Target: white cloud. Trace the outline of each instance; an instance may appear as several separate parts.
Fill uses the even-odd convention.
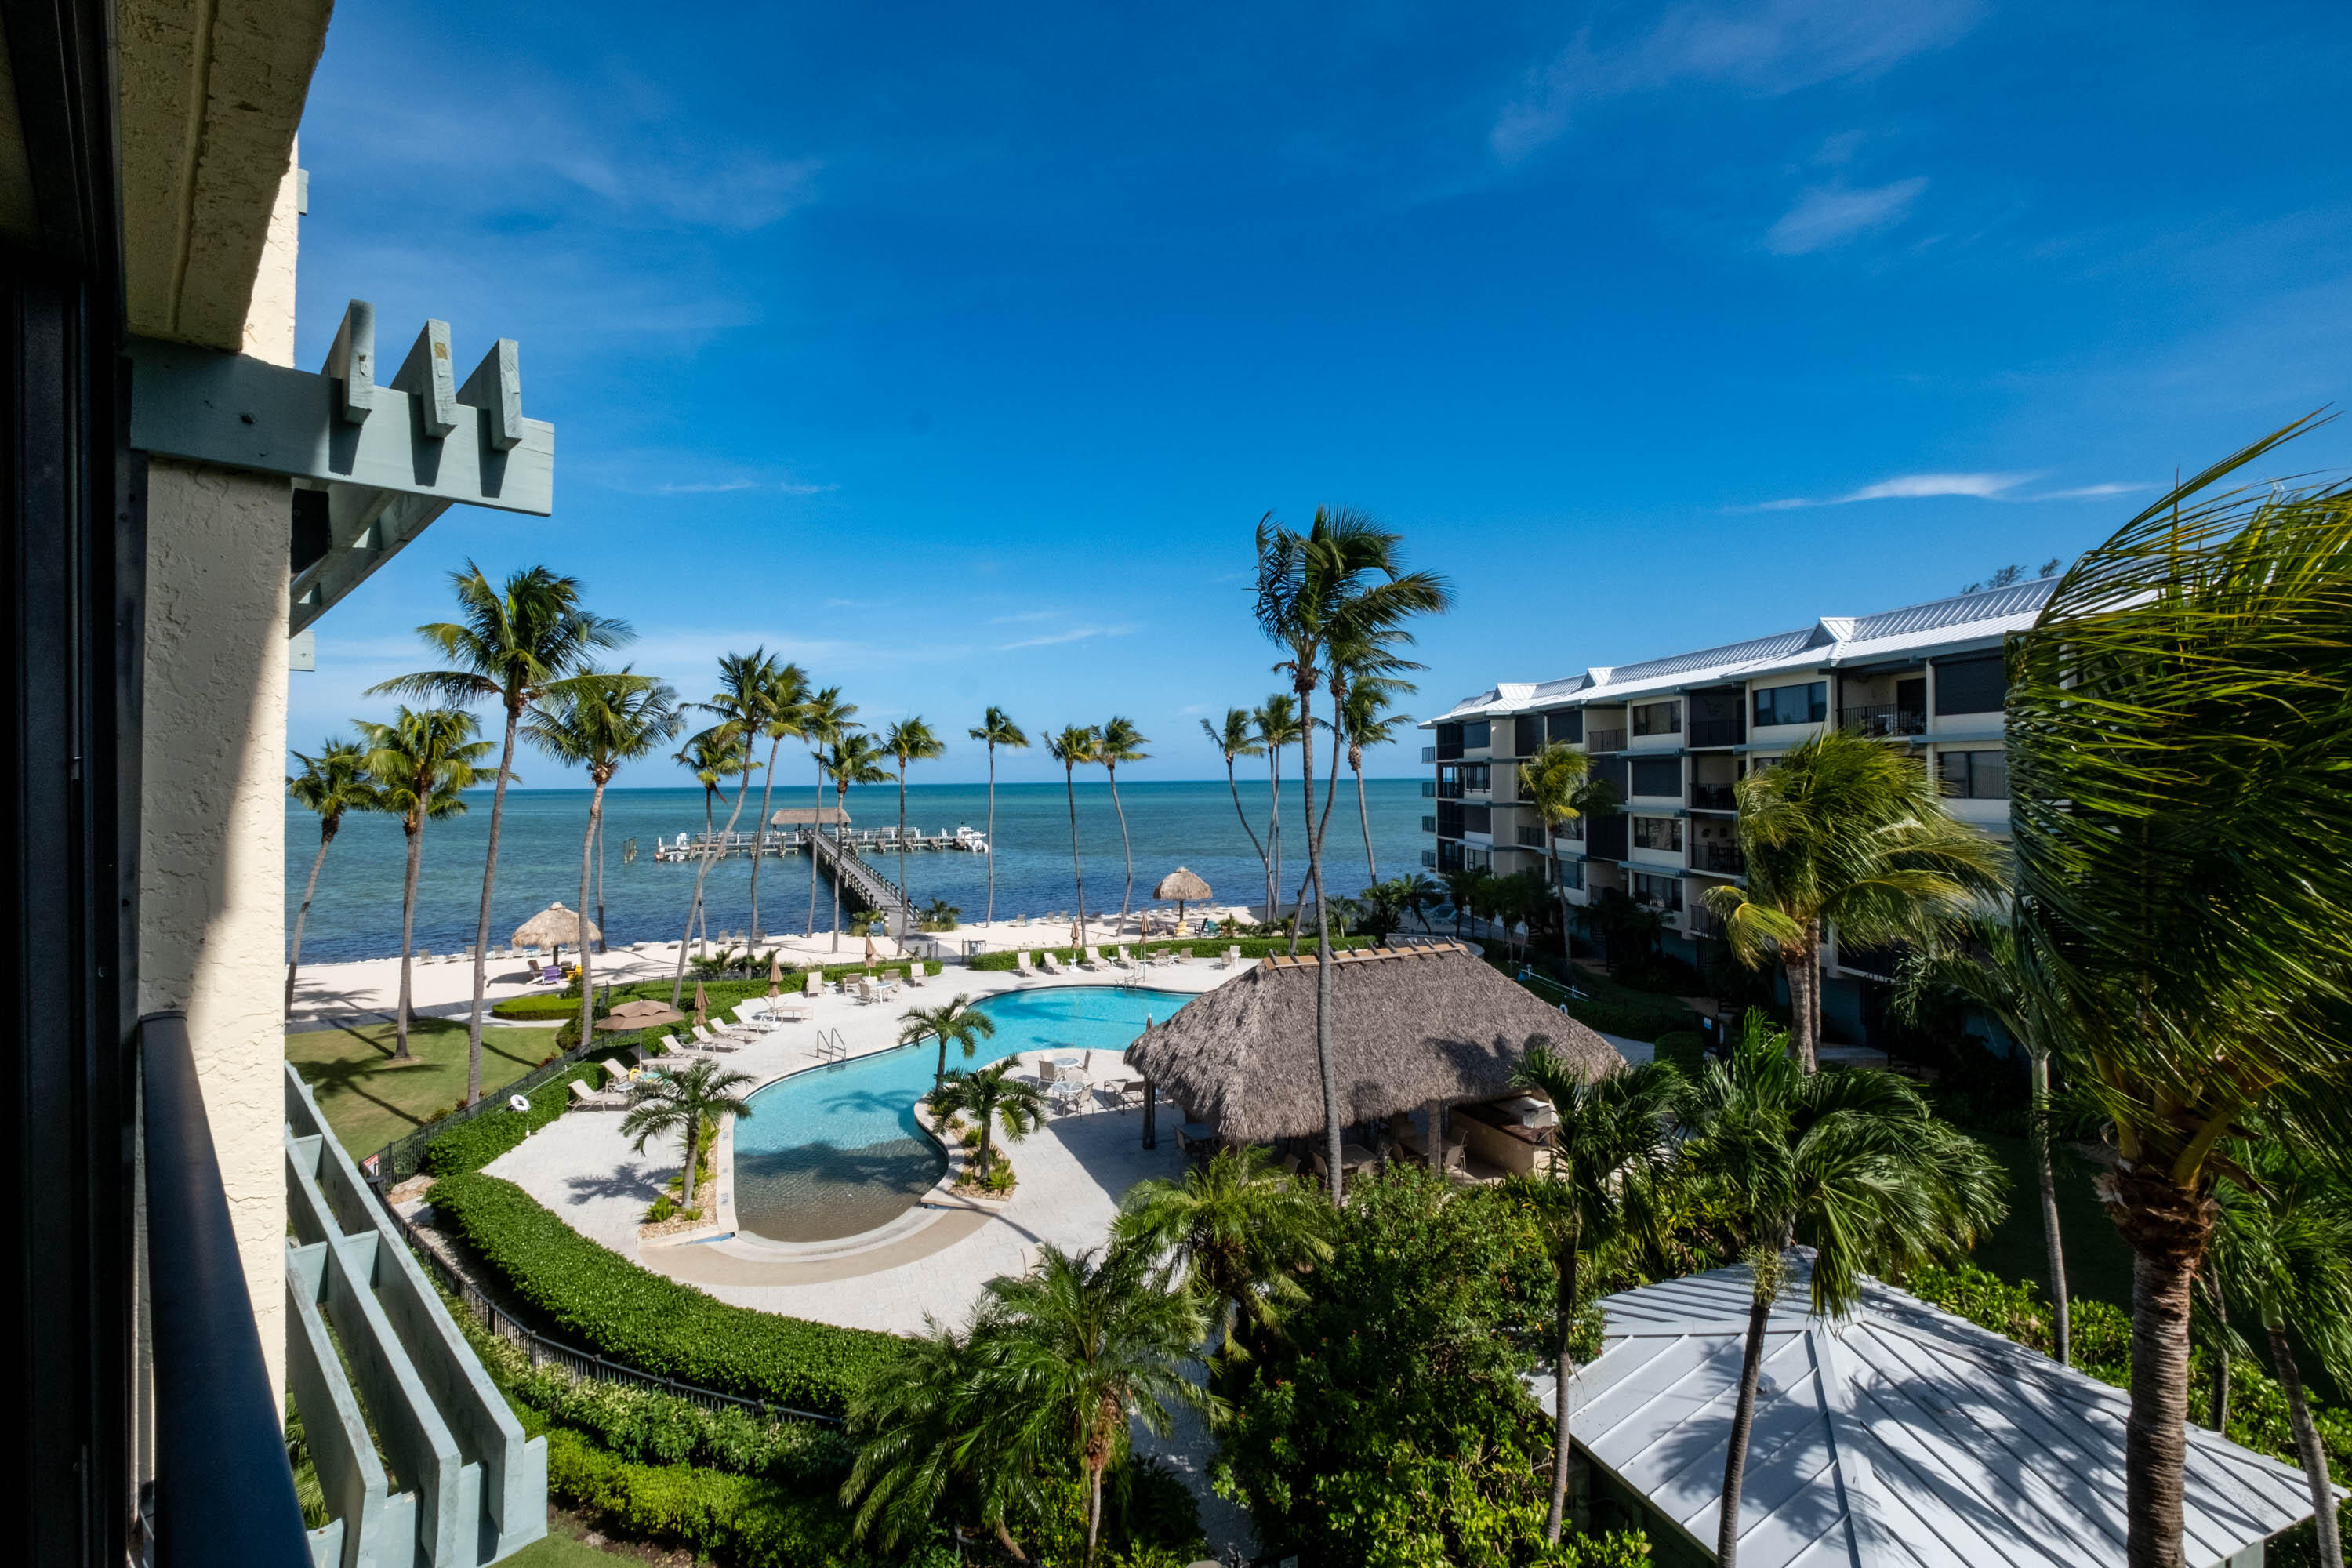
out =
[[[1205,715],[1213,710],[1209,704],[1187,704],[1179,710],[1180,714],[1187,716]]]
[[[1600,37],[1589,27],[1547,66],[1529,74],[1521,94],[1500,111],[1489,133],[1496,157],[1513,163],[1566,132],[1580,110],[1591,104],[1688,82],[1718,83],[1765,95],[1780,95],[1835,79],[1868,77],[1919,52],[1948,43],[1967,31],[1982,9],[1978,0],[1877,0],[1864,5],[1846,0],[1691,0],[1667,8],[1646,31],[1631,37]]]
[[[1055,618],[1061,612],[1051,610],[1034,610],[991,617],[988,625],[1009,625],[1034,623]]]
[[[1807,254],[1845,243],[1871,230],[1885,227],[1900,221],[1927,185],[1927,177],[1916,176],[1881,186],[1859,189],[1832,185],[1810,188],[1767,232],[1764,247],[1774,254],[1787,256]]]
[[[2154,485],[2139,483],[2106,482],[2040,493],[2030,497],[2019,498],[2034,500],[2053,500],[2100,499],[2152,489]]]
[[[760,488],[759,481],[749,479],[675,483],[666,483],[655,487],[656,494],[694,494],[734,492]]]
[[[1990,500],[2013,499],[2007,492],[2035,477],[2032,473],[1961,472],[1958,473],[1925,473],[1899,476],[1868,485],[1844,494],[1828,498],[1788,498],[1758,503],[1751,510],[1781,510],[1882,500],[1961,497]]]
[[[1136,625],[1129,624],[1112,626],[1085,626],[1000,645],[997,651],[1007,651],[1023,648],[1057,645],[1102,637],[1111,637],[1130,635],[1139,629]]]

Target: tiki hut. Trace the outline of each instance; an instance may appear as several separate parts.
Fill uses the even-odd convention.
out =
[[[1182,935],[1184,905],[1189,902],[1207,902],[1213,896],[1212,890],[1203,879],[1181,866],[1157,884],[1153,897],[1159,900],[1175,900],[1178,904],[1176,934]]]
[[[1538,1036],[1564,1058],[1598,1078],[1624,1065],[1617,1051],[1595,1033],[1535,996],[1464,946],[1449,944],[1343,952],[1333,963],[1334,1044],[1340,1113],[1351,1126],[1436,1107],[1465,1107],[1510,1096],[1512,1072]],[[1251,971],[1202,995],[1142,1035],[1126,1052],[1126,1061],[1164,1089],[1192,1121],[1213,1125],[1226,1143],[1256,1142],[1319,1133],[1325,1121],[1316,1044],[1316,963],[1312,958],[1268,957]]]
[[[568,909],[559,900],[519,927],[513,935],[512,945],[519,948],[550,947],[555,950],[559,962],[562,946],[579,948],[603,939],[596,923]]]

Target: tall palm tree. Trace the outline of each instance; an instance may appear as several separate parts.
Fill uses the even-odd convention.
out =
[[[1524,802],[1533,807],[1544,824],[1548,846],[1547,876],[1559,906],[1565,958],[1567,928],[1571,915],[1559,862],[1559,839],[1562,827],[1581,818],[1591,801],[1589,785],[1607,789],[1607,783],[1591,778],[1590,755],[1580,748],[1555,741],[1541,748],[1535,756],[1520,764],[1519,794]]]
[[[1085,908],[1082,862],[1080,858],[1075,803],[1075,767],[1092,763],[1100,739],[1097,731],[1091,727],[1069,726],[1045,742],[1050,756],[1065,764],[1074,872],[1076,880],[1078,942],[1085,940],[1087,920]]]
[[[365,766],[366,750],[357,742],[329,739],[317,756],[292,753],[303,765],[301,773],[287,776],[289,796],[319,816],[320,839],[291,934],[284,1002],[284,1013],[290,1017],[304,928],[327,853],[338,834],[342,817],[351,811],[370,812],[381,809],[379,793]]]
[[[765,838],[769,826],[778,753],[783,739],[803,737],[810,689],[805,671],[793,663],[772,666],[767,684],[758,694],[758,705],[764,717],[758,730],[771,743],[763,781],[763,791],[754,837],[756,846],[750,875],[750,934],[756,942],[763,933],[759,903],[759,886]]]
[[[762,765],[752,756],[752,742],[775,716],[770,702],[781,676],[780,666],[761,647],[748,654],[727,653],[719,659],[720,688],[708,701],[695,706],[717,717],[719,721],[706,732],[713,751],[723,754],[728,774],[739,780],[724,837],[707,836],[705,850],[698,861],[688,930],[681,941],[673,990],[673,1007],[682,994],[689,939],[698,915],[705,921],[704,894],[709,872],[722,854],[721,847],[735,832],[747,797],[751,774]],[[716,784],[705,781],[707,822]],[[752,859],[755,868],[758,858],[755,834]]]
[[[1234,765],[1237,758],[1260,756],[1266,749],[1253,729],[1254,718],[1248,710],[1229,708],[1220,727],[1204,717],[1199,721],[1205,735],[1222,753],[1228,771],[1229,788],[1236,813],[1265,871],[1270,904],[1274,873],[1268,847],[1258,837],[1242,805]]]
[[[869,732],[851,728],[839,729],[825,760],[826,774],[834,787],[835,803],[845,807],[846,788],[856,786],[887,783],[890,775],[883,764],[887,753]],[[842,879],[837,874],[834,879],[832,949],[838,952],[842,924]],[[855,853],[845,847],[844,854]]]
[[[527,742],[559,763],[586,769],[593,787],[581,861],[580,910],[590,908],[592,854],[601,839],[605,789],[622,763],[648,756],[675,735],[682,722],[674,689],[665,682],[625,669],[617,672],[589,672],[551,682],[527,715],[522,733]],[[580,943],[580,1041],[584,1045],[592,1037],[593,1016],[593,942]]]
[[[899,882],[902,891],[909,890],[906,843],[906,771],[909,762],[935,760],[945,753],[945,744],[919,715],[893,722],[882,740],[882,750],[895,762],[898,780]]]
[[[850,730],[858,706],[843,701],[839,686],[824,688],[803,703],[801,735],[810,748],[817,773],[814,800],[818,819],[810,826],[811,834],[824,832],[824,789],[830,776],[826,765],[827,752]],[[805,933],[814,939],[818,900],[816,856],[813,849],[808,852],[809,874],[809,906]]]
[[[932,1110],[942,1121],[957,1114],[971,1116],[978,1129],[977,1168],[983,1178],[993,1169],[994,1136],[1000,1129],[1008,1140],[1017,1142],[1045,1123],[1047,1110],[1043,1092],[1033,1081],[1010,1076],[1014,1064],[1008,1059],[974,1070],[947,1071],[929,1099]]]
[[[1474,914],[1482,899],[1482,885],[1490,878],[1488,873],[1476,868],[1462,867],[1444,873],[1442,878],[1454,910],[1454,935],[1458,940],[1463,934],[1464,915]]]
[[[1390,710],[1391,699],[1401,683],[1372,677],[1360,677],[1350,683],[1339,706],[1338,730],[1346,742],[1348,763],[1354,784],[1368,867],[1368,881],[1378,882],[1377,864],[1370,826],[1362,768],[1364,752],[1368,748],[1390,743],[1407,717]]]
[[[935,1037],[939,1043],[939,1060],[935,1079],[935,1093],[944,1083],[947,1074],[947,1047],[951,1041],[960,1045],[966,1059],[974,1056],[980,1039],[994,1037],[995,1024],[990,1014],[971,1007],[971,995],[960,994],[944,1005],[928,1008],[912,1008],[902,1014],[899,1041],[903,1046]]]
[[[1114,715],[1100,729],[1093,760],[1106,768],[1110,795],[1121,830],[1125,876],[1118,931],[1123,931],[1130,910],[1133,881],[1131,843],[1116,783],[1116,769],[1122,763],[1149,760],[1150,754],[1140,749],[1150,742],[1129,719]]]
[[[640,1078],[631,1088],[632,1107],[622,1123],[622,1136],[634,1139],[634,1150],[642,1153],[650,1140],[668,1134],[681,1138],[684,1166],[680,1207],[694,1209],[698,1173],[701,1130],[727,1115],[748,1115],[748,1103],[736,1090],[758,1081],[752,1074],[698,1059],[688,1066],[658,1078]]]
[[[2002,1215],[2002,1172],[1984,1148],[1937,1118],[1916,1089],[1897,1075],[1872,1068],[1809,1073],[1790,1056],[1785,1034],[1752,1010],[1727,1059],[1712,1060],[1690,1090],[1683,1161],[1706,1187],[1707,1209],[1729,1229],[1751,1274],[1751,1307],[1727,1451],[1716,1552],[1719,1568],[1736,1568],[1744,1476],[1769,1313],[1785,1283],[1790,1248],[1800,1241],[1811,1246],[1811,1299],[1815,1312],[1840,1316],[1858,1300],[1861,1277],[1961,1257]]]
[[[1990,836],[1952,817],[1942,805],[1939,784],[1905,747],[1832,729],[1800,743],[1767,771],[1752,772],[1736,786],[1738,838],[1746,866],[1746,884],[1713,886],[1705,896],[1736,956],[1753,968],[1779,958],[1789,984],[1796,1051],[1807,1071],[1814,1069],[1820,1028],[1820,948],[1831,931],[1862,947],[1927,945],[1941,924],[2000,889],[2000,851]]]
[[[1229,1360],[1245,1360],[1249,1352],[1239,1338],[1246,1330],[1272,1332],[1286,1309],[1307,1298],[1301,1278],[1332,1258],[1333,1211],[1261,1146],[1219,1149],[1205,1164],[1190,1168],[1181,1180],[1149,1178],[1128,1190],[1113,1229],[1114,1244],[1170,1260],[1183,1283],[1217,1305],[1223,1355]]]
[[[1391,649],[1412,639],[1406,624],[1413,615],[1443,611],[1451,602],[1444,580],[1426,572],[1405,573],[1400,565],[1401,535],[1380,529],[1368,518],[1347,508],[1333,511],[1318,507],[1310,527],[1303,532],[1262,519],[1255,533],[1255,616],[1261,629],[1285,654],[1275,668],[1290,674],[1302,723],[1300,747],[1304,814],[1308,824],[1309,875],[1317,907],[1317,1053],[1325,1104],[1327,1166],[1332,1202],[1340,1202],[1342,1173],[1341,1122],[1333,1056],[1329,928],[1313,798],[1313,699],[1327,679],[1342,698],[1349,680],[1398,667]]]
[[[984,742],[988,751],[988,796],[987,836],[988,842],[987,889],[984,923],[993,923],[993,878],[996,847],[993,827],[995,777],[994,750],[1000,745],[1012,749],[1026,749],[1030,743],[1026,734],[1001,707],[990,706],[981,724],[968,731],[969,738]]]
[[[1306,731],[1298,715],[1297,700],[1289,694],[1277,692],[1270,695],[1253,714],[1260,744],[1269,759],[1269,826],[1267,837],[1268,870],[1264,921],[1269,924],[1278,918],[1278,889],[1282,879],[1280,818],[1281,781],[1280,764],[1284,748],[1299,742]]]
[[[366,748],[365,767],[378,793],[378,809],[399,817],[406,841],[404,894],[401,978],[395,1022],[395,1062],[414,1060],[407,1045],[412,1016],[412,963],[415,911],[421,861],[423,830],[427,822],[463,815],[467,808],[462,793],[476,783],[478,769],[492,747],[488,742],[477,740],[479,725],[472,714],[461,709],[411,710],[401,705],[390,725],[360,721],[355,725]]]
[[[1548,1171],[1511,1179],[1512,1188],[1538,1218],[1551,1251],[1556,1271],[1555,1352],[1555,1432],[1551,1504],[1546,1525],[1547,1542],[1556,1544],[1560,1538],[1569,1478],[1569,1385],[1573,1371],[1572,1343],[1582,1302],[1580,1266],[1588,1249],[1605,1254],[1656,1227],[1661,1206],[1645,1201],[1668,1173],[1670,1148],[1667,1131],[1686,1087],[1672,1065],[1645,1063],[1592,1081],[1538,1037],[1515,1070],[1512,1082],[1549,1100],[1558,1121],[1544,1135],[1550,1157]]]
[[[1018,1395],[1008,1414],[1017,1442],[1041,1448],[1056,1439],[1086,1479],[1087,1527],[1084,1563],[1091,1568],[1100,1542],[1103,1474],[1126,1456],[1133,1425],[1165,1436],[1175,1405],[1209,1409],[1210,1396],[1184,1373],[1205,1328],[1196,1296],[1160,1289],[1141,1256],[1127,1249],[1067,1254],[1048,1243],[1029,1275],[992,1279],[986,1287],[991,1310],[1003,1320],[997,1370]]]
[[[705,791],[706,816],[706,844],[716,843],[715,801],[723,784],[757,763],[752,763],[743,737],[733,733],[723,723],[691,735],[672,759],[687,768]],[[685,944],[693,940],[697,920],[701,920],[706,940],[708,932],[702,902],[702,879],[698,873],[681,946],[682,961]]]
[[[596,652],[623,646],[635,637],[626,622],[592,614],[580,606],[580,580],[539,566],[519,571],[495,587],[471,561],[449,578],[459,605],[460,620],[418,626],[416,631],[451,667],[406,675],[371,689],[370,695],[393,695],[460,705],[485,700],[496,701],[504,714],[504,731],[494,790],[474,949],[466,1104],[479,1100],[489,932],[505,800],[521,716],[550,682],[583,667]]]
[[[2135,1568],[2180,1563],[2190,1293],[2213,1222],[2220,1149],[2254,1125],[2283,1149],[2339,1152],[2352,1142],[2352,1033],[2340,1026],[2352,992],[2352,713],[2341,671],[2352,634],[2352,485],[2206,491],[2303,424],[2239,452],[2166,496],[2069,568],[2009,653],[2008,744],[2020,923],[2067,1021],[2056,1048],[2069,1088],[2112,1126],[2116,1165],[2101,1178],[2102,1196],[2134,1253],[2131,1412],[2126,1429],[2127,1561]]]
[[[1400,901],[1402,908],[1422,922],[1425,933],[1431,931],[1427,910],[1446,900],[1447,890],[1444,884],[1417,870],[1404,872],[1394,881],[1400,887]]]

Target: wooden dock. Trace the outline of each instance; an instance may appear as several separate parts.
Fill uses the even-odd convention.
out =
[[[655,857],[658,862],[692,862],[714,853],[720,858],[754,854],[790,856],[806,852],[812,839],[831,847],[835,836],[797,829],[787,831],[772,830],[762,835],[743,831],[690,836],[682,833],[656,843]],[[858,854],[896,854],[902,848],[909,852],[990,852],[985,833],[961,826],[954,831],[928,836],[911,829],[902,842],[893,829],[853,830],[838,836],[841,842]]]

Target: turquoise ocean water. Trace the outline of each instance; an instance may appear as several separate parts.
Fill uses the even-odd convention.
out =
[[[906,857],[906,882],[919,906],[944,897],[971,921],[982,917],[990,859],[993,858],[998,917],[1068,910],[1075,905],[1067,807],[1060,784],[1000,784],[994,856],[931,851]],[[1265,878],[1223,780],[1120,784],[1133,848],[1136,902],[1180,863],[1204,877],[1221,901],[1257,902]],[[701,831],[703,799],[699,789],[614,789],[606,793],[605,905],[610,942],[676,938],[683,929],[695,876],[694,865],[655,862],[655,839]],[[404,841],[396,821],[384,817],[347,818],[328,858],[304,938],[305,961],[358,959],[398,953]],[[588,791],[513,789],[509,793],[492,922],[493,942],[505,943],[519,924],[554,900],[576,904]],[[473,941],[490,792],[470,794],[468,815],[426,826],[415,934],[420,949],[446,952]],[[1118,909],[1123,878],[1119,830],[1108,787],[1100,779],[1077,785],[1078,837],[1089,912]],[[1382,878],[1419,867],[1424,801],[1414,778],[1367,781],[1374,850]],[[761,862],[761,927],[786,935],[809,930],[809,864],[797,855]],[[988,795],[984,784],[909,784],[908,824],[929,833],[985,825]],[[1351,786],[1344,776],[1327,839],[1331,891],[1352,894],[1365,883],[1365,856]],[[750,928],[749,861],[739,856],[712,868],[706,894],[711,931]],[[318,844],[317,818],[289,802],[286,879],[289,930]],[[1294,893],[1306,868],[1297,783],[1285,781],[1285,900]],[[847,803],[856,826],[878,828],[897,823],[895,787],[853,788]],[[1264,771],[1242,777],[1242,803],[1263,837],[1269,805]],[[812,805],[813,786],[787,778],[771,808]],[[830,929],[832,897],[820,879],[815,930]],[[740,826],[750,829],[761,798],[756,779]],[[635,837],[640,854],[626,863],[623,845]],[[730,802],[721,798],[716,817],[723,826]]]

